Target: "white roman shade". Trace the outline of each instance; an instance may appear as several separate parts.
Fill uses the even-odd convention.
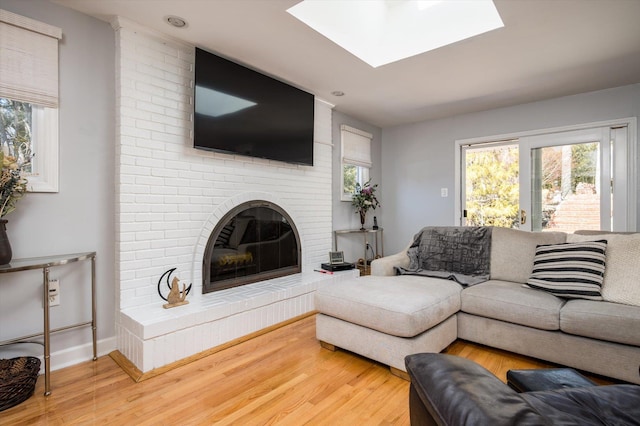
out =
[[[373,135],[358,129],[345,125],[341,125],[342,155],[342,160],[343,164],[347,164],[369,168],[372,168],[371,151],[371,142]]]
[[[62,32],[59,28],[0,9],[0,96],[16,100],[54,108],[58,108],[58,41],[62,36]]]

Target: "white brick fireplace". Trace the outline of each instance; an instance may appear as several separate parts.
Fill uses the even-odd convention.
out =
[[[325,261],[331,246],[331,105],[315,100],[314,167],[309,167],[195,150],[191,138],[192,120],[194,47],[181,43],[122,19],[116,19],[113,24],[116,34],[117,140],[116,147],[116,280],[118,303],[117,324],[118,350],[140,370],[146,372],[313,310],[313,294],[319,283],[331,277],[311,271]],[[210,234],[219,219],[232,208],[244,202],[258,199],[276,203],[290,215],[299,230],[302,249],[302,274],[277,279],[202,295],[202,264],[205,247]],[[158,280],[165,271],[173,267],[182,283],[193,284],[188,305],[166,310],[157,291]]]

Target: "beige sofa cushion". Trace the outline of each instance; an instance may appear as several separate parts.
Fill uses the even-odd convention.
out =
[[[531,327],[544,330],[560,330],[560,310],[564,303],[564,300],[545,292],[524,287],[518,283],[491,280],[484,283],[469,287],[463,290],[461,297],[461,310],[467,313]]]
[[[435,326],[460,310],[460,292],[462,287],[455,282],[440,279],[405,275],[406,276],[366,276],[322,287],[315,293],[315,308],[321,313],[388,334],[401,337],[413,337]]]
[[[569,234],[567,238],[568,242],[579,242],[606,239],[607,243],[604,279],[602,289],[602,296],[605,301],[640,306],[640,234],[609,234],[585,235]]]
[[[533,266],[533,261],[535,254],[536,246],[540,244],[557,244],[566,242],[566,234],[561,232],[530,232],[507,228],[494,227],[492,231],[491,258],[491,280],[497,280],[510,281],[518,283],[526,283],[531,274]]]
[[[640,347],[640,307],[624,305],[600,301],[578,300],[570,300],[562,308],[560,314],[561,330],[567,333],[586,337],[632,345]]]

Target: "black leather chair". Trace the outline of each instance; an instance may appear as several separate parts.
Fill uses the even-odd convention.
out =
[[[411,381],[409,400],[411,425],[491,426],[512,425],[640,425],[640,385],[626,385],[595,386],[542,391],[517,393],[487,370],[472,361],[460,357],[444,354],[423,353],[406,356],[405,362]]]

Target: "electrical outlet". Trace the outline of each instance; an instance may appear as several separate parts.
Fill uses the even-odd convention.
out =
[[[49,301],[49,307],[61,305],[60,304],[60,285],[59,280],[55,279],[56,280],[49,280],[49,293],[48,297]]]
[[[448,197],[448,188],[441,188],[441,197]]]

